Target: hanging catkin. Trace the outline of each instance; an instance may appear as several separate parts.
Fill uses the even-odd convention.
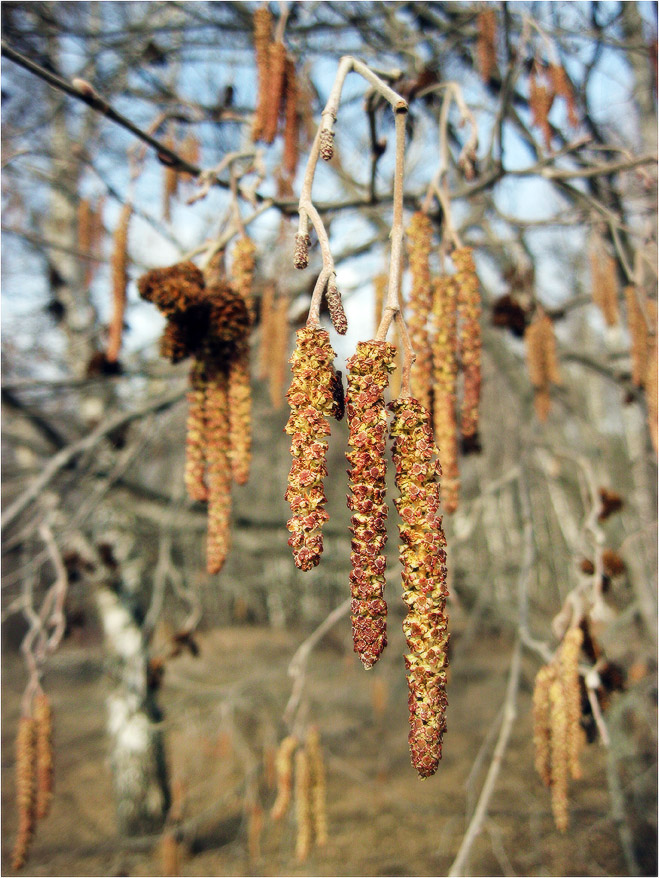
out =
[[[559,64],[550,64],[548,71],[553,90],[557,96],[562,98],[566,102],[569,124],[573,127],[577,127],[579,123],[576,107],[576,103],[574,90],[563,66]]]
[[[329,279],[326,295],[327,304],[331,322],[338,334],[343,335],[347,332],[348,326],[341,295],[336,284],[334,277]]]
[[[272,353],[269,371],[269,392],[271,404],[275,410],[279,410],[283,401],[283,394],[287,370],[289,342],[288,301],[285,297],[280,295],[276,301],[274,309],[273,320]]]
[[[496,12],[494,8],[488,7],[479,12],[477,19],[478,32],[477,45],[477,56],[479,72],[484,83],[487,84],[496,68],[496,45],[497,27]]]
[[[311,849],[312,837],[311,788],[311,781],[307,751],[301,747],[295,754],[295,810],[297,830],[296,841],[296,859],[300,862],[306,862]]]
[[[568,824],[568,721],[564,690],[559,679],[552,681],[549,691],[550,711],[551,790],[552,810],[556,827],[560,831],[565,832]]]
[[[12,868],[18,870],[24,865],[34,829],[35,817],[36,746],[36,722],[32,717],[22,716],[19,722],[16,743],[16,799],[18,811],[18,829],[12,856]]]
[[[553,104],[554,96],[553,90],[543,83],[539,82],[535,69],[530,73],[529,84],[529,103],[532,115],[532,123],[541,129],[544,135],[545,145],[548,151],[551,147],[552,129],[548,119],[549,113]]]
[[[439,461],[434,458],[436,450],[428,413],[415,398],[400,398],[389,405],[393,415],[390,431],[393,440],[392,455],[395,467],[395,481],[401,496],[394,502],[401,518],[399,555],[402,566],[403,599],[409,608],[403,626],[409,652],[405,657],[408,674],[410,721],[409,740],[413,765],[422,778],[434,774],[441,758],[443,734],[446,728],[446,674],[448,663],[448,621],[446,613],[446,545],[439,508],[439,479],[441,472]]]
[[[109,362],[117,362],[122,340],[128,278],[128,237],[129,225],[132,214],[132,207],[131,203],[126,203],[122,208],[114,238],[114,246],[112,258],[112,314],[109,329],[108,344],[106,358]]]
[[[223,368],[214,368],[209,370],[205,403],[206,427],[206,452],[208,463],[208,501],[207,570],[209,574],[217,574],[222,567],[228,552],[230,539],[231,493],[231,470],[229,460],[229,448],[228,377]]]
[[[533,723],[534,729],[533,736],[535,752],[535,767],[544,784],[549,787],[551,780],[550,724],[550,711],[549,690],[555,676],[554,668],[548,666],[543,666],[536,675],[533,693]]]
[[[310,774],[310,794],[312,819],[315,837],[317,846],[322,848],[327,844],[328,838],[327,825],[325,768],[319,730],[315,727],[311,727],[307,735],[306,744]]]
[[[471,247],[460,247],[453,252],[452,257],[456,270],[455,277],[458,292],[457,297],[458,313],[460,320],[460,343],[462,367],[464,377],[461,413],[461,435],[466,439],[476,436],[478,432],[481,377],[481,350],[482,346],[480,322],[481,307],[479,285]]]
[[[606,325],[610,327],[616,326],[619,321],[618,286],[616,261],[607,250],[603,241],[599,235],[594,235],[589,250],[589,257],[591,273],[591,291],[594,303],[602,312]]]
[[[387,291],[388,277],[384,274],[378,274],[374,279],[374,325],[373,334],[375,335],[382,319],[385,296]]]
[[[291,58],[287,56],[285,66],[285,113],[284,136],[283,157],[282,161],[284,169],[291,177],[295,175],[297,169],[299,145],[299,120],[297,103],[298,99],[298,91],[295,64]]]
[[[271,144],[275,139],[278,127],[280,111],[284,95],[284,85],[287,53],[285,45],[280,42],[272,42],[269,48],[269,76],[267,101],[265,111],[266,111],[262,139],[267,144]]]
[[[266,3],[254,12],[254,43],[256,59],[258,92],[254,120],[252,130],[252,138],[255,142],[262,139],[266,121],[269,92],[270,70],[270,59],[269,52],[272,39],[272,16]]]
[[[550,384],[560,385],[561,381],[556,352],[556,343],[553,323],[551,319],[542,308],[538,308],[534,319],[527,327],[524,335],[529,376],[534,389],[534,404],[537,416],[542,423],[546,420],[550,406],[550,395],[549,390]]]
[[[583,639],[583,633],[580,627],[575,626],[569,629],[565,636],[559,653],[560,677],[563,685],[567,722],[568,752],[568,765],[572,779],[580,779],[582,774],[579,762],[579,757],[583,744],[583,734],[580,723],[581,717],[581,696],[579,676],[578,661]]]
[[[34,710],[34,716],[36,740],[36,795],[35,814],[38,819],[42,819],[46,817],[50,809],[53,786],[53,747],[52,736],[53,732],[52,713],[49,699],[43,692],[35,697]]]
[[[251,458],[251,396],[249,359],[250,355],[249,346],[246,341],[240,345],[239,349],[232,359],[229,368],[228,398],[229,406],[230,441],[230,457],[232,476],[236,484],[244,484],[248,481]]]
[[[435,279],[433,306],[433,336],[432,341],[434,376],[433,397],[433,420],[435,440],[438,446],[442,473],[442,505],[445,512],[450,515],[457,509],[459,493],[458,451],[456,409],[457,403],[457,288],[453,279],[445,274]]]
[[[429,264],[429,259],[432,241],[432,222],[423,212],[416,212],[413,216],[407,231],[410,268],[412,279],[409,301],[409,315],[408,326],[411,344],[416,354],[416,359],[412,366],[411,379],[412,394],[430,411],[432,406],[431,392],[432,388],[432,356],[428,331],[428,322],[432,307],[432,288]]]
[[[268,375],[269,367],[272,360],[274,345],[274,313],[275,287],[274,283],[267,283],[262,292],[260,308],[260,335],[258,368],[257,377],[263,381]]]
[[[655,335],[653,344],[648,357],[644,381],[645,395],[648,414],[648,424],[653,446],[656,454],[659,450],[658,431],[657,418],[658,420],[658,393],[659,389],[658,380],[658,352],[657,339]]]
[[[377,661],[386,644],[386,604],[383,598],[386,561],[383,553],[387,538],[386,467],[385,456],[386,434],[386,416],[384,396],[396,352],[394,346],[382,341],[358,342],[356,353],[347,360],[348,372],[346,402],[349,431],[348,443],[351,449],[345,456],[350,463],[348,507],[354,512],[351,519],[352,545],[350,578],[352,598],[351,612],[354,648],[367,670]]]
[[[306,327],[297,331],[297,344],[291,360],[293,379],[287,395],[291,411],[285,430],[291,437],[291,453],[293,460],[285,496],[291,507],[292,516],[286,525],[291,534],[288,542],[292,549],[296,566],[303,570],[310,570],[319,563],[323,548],[322,526],[329,517],[324,508],[327,499],[324,492],[323,480],[326,473],[327,437],[330,433],[329,418],[333,416],[335,405],[332,389],[334,378],[333,362],[335,355],[329,341],[329,334],[323,329]]]
[[[247,306],[252,321],[254,317],[254,303],[252,293],[252,289],[255,267],[255,255],[256,247],[253,241],[247,236],[243,236],[236,244],[233,253],[232,284],[236,292],[243,297]]]
[[[624,289],[627,308],[627,320],[630,337],[630,349],[632,381],[637,387],[643,387],[647,366],[648,356],[651,350],[653,338],[650,334],[648,327],[656,327],[657,321],[657,306],[653,300],[646,299],[644,303],[645,316],[638,300],[639,292],[634,286],[628,286]]]
[[[192,366],[190,373],[190,390],[188,394],[188,412],[186,438],[186,455],[184,477],[186,488],[191,499],[198,501],[206,501],[208,497],[208,491],[205,481],[206,449],[206,441],[205,404],[207,384],[207,378],[203,362],[195,362]]]
[[[293,764],[293,755],[298,744],[297,738],[293,736],[287,736],[280,742],[275,761],[277,792],[275,802],[271,811],[271,816],[274,821],[280,821],[287,812],[290,802],[292,790]]]

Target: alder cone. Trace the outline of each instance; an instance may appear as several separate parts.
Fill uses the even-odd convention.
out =
[[[389,374],[394,369],[395,347],[384,341],[359,342],[356,353],[346,361],[348,371],[346,405],[349,429],[349,452],[345,455],[350,464],[348,506],[354,513],[351,519],[352,545],[351,560],[352,625],[354,648],[366,669],[374,665],[386,645],[386,604],[383,598],[386,561],[383,551],[387,539],[386,468],[385,457],[386,435],[386,414],[384,396]]]
[[[191,262],[187,261],[169,267],[152,269],[140,277],[138,281],[138,290],[141,298],[151,302],[166,316],[185,311],[192,306],[202,304],[205,298],[203,273]]]
[[[286,524],[291,535],[287,543],[292,547],[295,565],[302,570],[310,570],[319,563],[323,548],[322,526],[329,517],[323,507],[326,502],[323,480],[327,472],[326,462],[327,444],[326,438],[330,433],[329,418],[333,416],[335,405],[333,393],[334,373],[333,362],[335,355],[329,341],[329,334],[323,329],[306,327],[298,330],[296,348],[290,360],[293,377],[287,396],[291,411],[285,430],[291,437],[291,454],[293,458],[285,498],[290,504],[292,516]]]
[[[446,613],[446,544],[439,508],[440,499],[438,478],[441,474],[428,413],[415,398],[402,398],[388,405],[393,414],[390,432],[393,440],[392,455],[395,466],[395,480],[401,496],[394,502],[401,518],[399,555],[403,568],[403,598],[408,608],[403,628],[409,650],[405,658],[409,691],[410,728],[409,739],[412,762],[421,777],[428,777],[436,772],[442,753],[442,741],[446,725],[446,672],[448,664],[448,621]]]

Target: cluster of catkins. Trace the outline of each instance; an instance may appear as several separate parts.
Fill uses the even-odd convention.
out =
[[[161,355],[175,363],[191,356],[190,383],[186,446],[185,482],[190,498],[208,502],[207,567],[209,573],[218,573],[227,557],[230,539],[231,483],[243,484],[248,480],[251,454],[251,398],[248,336],[252,322],[250,295],[254,266],[254,244],[245,238],[237,242],[234,254],[232,283],[222,280],[206,285],[202,272],[191,262],[180,263],[167,268],[151,270],[140,278],[138,286],[141,297],[154,303],[168,319],[161,341]]]
[[[349,431],[347,459],[350,464],[348,506],[351,510],[351,611],[354,648],[366,668],[372,668],[386,645],[385,558],[387,507],[386,496],[386,460],[387,432],[391,437],[396,483],[401,495],[395,502],[400,518],[400,558],[403,568],[403,596],[409,610],[403,627],[409,650],[405,658],[408,674],[410,718],[410,745],[413,764],[423,778],[433,774],[438,765],[445,723],[448,638],[446,611],[446,546],[439,509],[439,478],[441,474],[429,411],[416,399],[406,395],[388,407],[393,415],[389,431],[385,395],[397,352],[394,346],[383,340],[362,341],[347,362],[348,375],[345,402]],[[311,324],[298,331],[296,348],[290,361],[294,375],[288,394],[291,413],[285,430],[291,435],[292,462],[286,495],[293,513],[288,523],[295,564],[304,571],[318,565],[323,548],[322,526],[328,518],[324,488],[330,418],[342,415],[340,374],[333,367],[334,354],[327,331]]]
[[[544,784],[551,789],[552,809],[556,826],[561,831],[566,831],[568,824],[568,784],[570,774],[573,779],[581,779],[579,756],[585,741],[585,736],[581,724],[581,694],[578,664],[584,634],[579,626],[573,626],[567,631],[553,660],[539,670],[536,676],[533,697],[534,742],[535,748],[535,766]]]
[[[256,142],[260,141],[271,145],[282,126],[284,139],[282,165],[284,170],[290,177],[294,176],[297,168],[299,144],[298,87],[294,63],[283,42],[272,38],[273,18],[268,6],[264,5],[254,12],[254,39],[258,84],[258,93],[256,109],[252,130],[252,139]]]
[[[37,820],[47,816],[52,798],[53,773],[52,712],[49,700],[45,694],[41,693],[36,696],[32,714],[22,716],[19,723],[16,741],[16,796],[18,811],[18,831],[12,855],[12,868],[18,870],[24,865]]]
[[[416,354],[416,360],[412,368],[411,393],[432,413],[435,437],[439,449],[443,475],[443,508],[449,515],[457,509],[459,494],[458,439],[460,433],[464,451],[479,450],[478,429],[481,376],[481,338],[480,319],[481,307],[479,285],[471,247],[456,247],[451,256],[455,271],[453,275],[443,274],[433,279],[430,268],[433,231],[431,219],[421,211],[412,217],[407,233],[410,268],[412,281],[408,307],[410,340]],[[463,376],[461,401],[458,406],[458,379],[460,370]]]
[[[314,725],[308,730],[304,745],[293,735],[286,736],[279,745],[275,761],[277,791],[275,801],[271,810],[271,816],[274,821],[281,821],[287,813],[293,797],[297,829],[296,842],[296,859],[304,863],[310,854],[314,836],[317,847],[322,848],[327,844],[328,837],[326,803],[325,765],[319,732]]]

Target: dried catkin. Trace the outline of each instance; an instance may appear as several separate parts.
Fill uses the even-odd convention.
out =
[[[45,694],[41,693],[35,697],[34,710],[34,718],[36,730],[36,795],[35,814],[38,819],[42,819],[46,817],[49,811],[52,798],[54,765],[53,760],[53,743],[52,738],[53,732],[52,711],[49,699]]]
[[[297,169],[299,146],[299,120],[297,103],[298,99],[297,81],[294,61],[287,56],[285,67],[285,114],[283,156],[282,161],[284,169],[291,177],[295,175]]]
[[[459,496],[459,476],[456,407],[457,403],[457,288],[452,277],[444,275],[437,278],[434,283],[432,344],[434,377],[433,394],[433,423],[435,440],[438,446],[442,473],[442,507],[447,514],[452,514],[457,509]]]
[[[326,296],[330,318],[334,327],[338,334],[343,335],[347,332],[348,325],[342,302],[341,294],[333,277],[328,284]]]
[[[487,84],[496,68],[496,48],[497,26],[496,13],[495,9],[489,7],[479,12],[477,19],[478,30],[477,49],[478,68],[483,82]]]
[[[207,570],[209,574],[218,573],[222,567],[228,552],[230,539],[231,495],[231,470],[229,460],[228,376],[222,368],[216,368],[209,373],[205,401],[206,429],[206,452],[208,464],[208,501]]]
[[[281,407],[283,400],[283,394],[287,370],[289,342],[288,301],[284,296],[280,296],[275,303],[273,318],[273,330],[272,353],[269,371],[269,393],[272,406],[276,411]]]
[[[114,237],[114,245],[112,257],[112,314],[109,329],[108,344],[106,358],[109,362],[116,362],[121,345],[128,279],[128,237],[129,225],[132,214],[132,207],[131,203],[126,203],[122,209]]]
[[[429,263],[433,232],[431,220],[423,212],[416,212],[413,216],[407,231],[410,268],[412,279],[409,301],[409,315],[408,326],[411,344],[416,354],[416,359],[412,366],[411,377],[411,388],[413,394],[429,412],[432,406],[432,355],[428,330],[428,322],[432,308],[432,288]]]
[[[564,637],[559,655],[560,669],[560,675],[563,686],[567,720],[568,756],[568,764],[572,778],[580,779],[582,774],[579,762],[579,756],[583,742],[583,738],[581,726],[581,695],[579,677],[578,661],[584,634],[579,626],[569,629]]]
[[[180,846],[173,831],[165,831],[162,836],[160,844],[160,855],[162,874],[165,878],[175,878],[180,875],[181,868],[180,859]]]
[[[658,349],[656,337],[648,358],[644,382],[645,393],[648,416],[648,424],[654,450],[656,454],[659,450],[658,433],[658,426],[657,422],[658,416],[658,393],[659,389],[658,380]]]
[[[280,742],[275,761],[277,792],[275,801],[271,811],[271,816],[274,821],[280,821],[287,813],[290,802],[292,790],[293,764],[293,756],[299,741],[293,736],[287,736]]]
[[[384,396],[396,351],[393,345],[380,341],[358,342],[356,353],[347,360],[348,372],[346,402],[349,432],[347,459],[350,463],[348,507],[353,511],[351,522],[352,541],[350,582],[352,598],[351,610],[354,651],[358,653],[365,668],[372,668],[386,645],[386,604],[383,598],[386,561],[383,551],[387,538],[386,468],[385,453],[387,427]]]
[[[593,302],[602,312],[606,325],[610,327],[617,326],[619,319],[618,286],[616,261],[607,251],[603,242],[600,238],[596,237],[590,247],[589,254],[591,273],[591,287]]]
[[[232,279],[232,285],[236,292],[243,297],[247,305],[252,321],[254,316],[254,304],[252,290],[255,266],[255,258],[256,244],[248,237],[244,236],[236,243],[233,254]]]
[[[562,832],[566,831],[568,823],[568,717],[565,700],[565,694],[561,681],[557,679],[551,683],[549,691],[550,711],[551,779],[551,794],[552,810],[556,827]]]
[[[170,316],[188,309],[192,306],[202,303],[205,299],[205,286],[203,274],[192,262],[187,261],[164,268],[153,269],[142,275],[138,281],[138,290],[141,298],[151,302],[166,316]]]
[[[309,765],[311,790],[310,791],[312,818],[316,842],[317,846],[322,848],[326,845],[328,840],[326,802],[326,789],[325,768],[320,736],[317,727],[311,727],[307,735],[306,744]]]
[[[204,364],[200,362],[194,362],[190,372],[190,390],[188,394],[188,412],[186,438],[186,455],[184,477],[186,488],[191,499],[198,501],[206,501],[208,497],[208,491],[205,481],[206,451],[206,426],[205,405],[207,382]]]
[[[262,139],[266,144],[271,144],[275,139],[277,132],[280,112],[284,95],[284,86],[287,54],[285,45],[280,42],[272,42],[269,48],[269,80],[267,84],[268,92],[265,110],[265,118]]]
[[[548,71],[553,90],[557,96],[562,98],[566,102],[569,124],[573,127],[577,127],[579,123],[579,119],[577,114],[574,90],[563,66],[559,64],[550,64]]]
[[[441,758],[443,734],[446,728],[446,675],[448,663],[448,621],[446,613],[446,543],[439,511],[439,478],[441,474],[428,413],[415,398],[400,398],[389,405],[393,415],[390,431],[393,440],[392,455],[395,467],[395,481],[401,496],[394,502],[401,518],[399,555],[402,566],[403,598],[408,608],[403,628],[409,651],[405,658],[409,691],[410,727],[409,740],[413,765],[422,778],[434,774]]]
[[[335,356],[329,341],[329,334],[323,329],[306,327],[298,330],[296,348],[290,361],[293,377],[287,396],[291,411],[285,430],[291,437],[291,454],[293,458],[285,498],[290,504],[292,516],[286,525],[291,534],[288,542],[292,549],[296,566],[303,570],[310,570],[319,563],[323,548],[322,526],[329,517],[324,508],[326,501],[323,480],[327,472],[326,462],[327,444],[326,438],[330,433],[329,418],[333,416],[335,405],[332,389],[334,377],[333,361]]]
[[[533,736],[535,752],[535,767],[544,784],[549,787],[551,780],[550,711],[549,690],[555,676],[552,666],[543,666],[536,675],[533,693]]]
[[[19,723],[16,741],[16,797],[18,812],[18,830],[12,856],[12,868],[18,870],[24,865],[34,829],[35,817],[36,746],[36,721],[31,717],[22,716]]]
[[[255,142],[261,140],[266,122],[269,93],[270,67],[270,46],[272,39],[272,15],[266,4],[258,8],[254,14],[254,43],[256,59],[258,91],[255,114],[252,130],[252,138]]]
[[[260,325],[261,329],[260,336],[258,369],[257,376],[261,381],[267,377],[274,350],[274,336],[275,332],[274,317],[275,287],[274,283],[267,283],[263,290],[260,307]]]
[[[310,854],[312,839],[311,787],[311,779],[307,754],[305,749],[299,748],[295,755],[295,809],[297,830],[296,841],[296,859],[300,862],[305,862]]]
[[[460,343],[462,367],[464,378],[461,412],[461,432],[464,439],[476,436],[478,431],[481,378],[481,352],[482,346],[480,322],[481,307],[479,283],[474,262],[472,247],[460,247],[453,252],[452,257],[456,270],[455,281],[458,291],[457,295],[458,313],[460,320]]]
[[[251,458],[251,390],[250,383],[249,346],[245,341],[231,360],[229,371],[229,382],[228,391],[230,435],[230,457],[232,476],[236,484],[244,484],[248,481]]]
[[[553,90],[539,82],[535,72],[532,72],[529,81],[529,103],[532,114],[532,123],[541,129],[543,133],[546,148],[549,150],[551,147],[552,129],[548,119],[549,113],[553,104],[554,96]]]

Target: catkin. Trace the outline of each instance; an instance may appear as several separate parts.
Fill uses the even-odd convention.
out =
[[[273,353],[275,328],[274,323],[274,313],[275,287],[274,283],[267,283],[263,290],[260,308],[260,323],[261,331],[260,336],[258,370],[258,379],[263,380],[267,377]]]
[[[553,104],[554,96],[554,92],[544,84],[539,82],[535,72],[531,72],[529,83],[529,103],[532,115],[532,123],[542,130],[547,150],[551,148],[552,129],[548,119],[549,113]]]
[[[229,550],[231,505],[231,472],[229,460],[229,446],[228,377],[224,369],[216,368],[208,376],[205,404],[206,424],[206,454],[208,462],[208,501],[207,570],[209,574],[216,574],[221,570]]]
[[[327,162],[332,160],[334,153],[334,143],[335,133],[333,130],[326,128],[322,128],[319,135],[319,153],[322,159]]]
[[[254,316],[254,306],[252,290],[255,266],[255,256],[256,246],[250,238],[244,236],[236,243],[233,254],[232,279],[232,284],[236,292],[244,298],[252,321]]]
[[[428,330],[428,322],[432,308],[432,288],[429,263],[429,259],[432,241],[432,224],[428,216],[421,212],[416,212],[413,216],[407,231],[410,268],[412,279],[409,301],[409,317],[408,326],[411,344],[416,354],[416,359],[412,366],[411,377],[411,389],[413,394],[427,410],[431,411],[432,365],[432,355]]]
[[[433,325],[434,330],[432,342],[434,384],[433,389],[433,423],[435,440],[438,446],[442,472],[442,505],[445,512],[450,515],[457,509],[459,494],[459,475],[456,413],[457,397],[457,288],[452,277],[444,275],[434,280]]]
[[[644,381],[645,395],[648,414],[648,424],[652,442],[656,454],[659,450],[657,418],[658,420],[658,349],[656,336],[648,357]]]
[[[606,325],[610,327],[616,326],[619,321],[618,286],[616,261],[607,251],[603,242],[597,235],[592,242],[589,251],[589,256],[591,272],[591,290],[594,303],[602,312]]]
[[[634,286],[628,286],[624,289],[627,308],[627,320],[630,337],[630,350],[632,377],[632,382],[638,387],[643,387],[649,354],[651,350],[653,338],[648,331],[648,325],[656,329],[657,319],[657,306],[653,300],[645,299],[645,316],[642,310],[638,298],[639,293]]]
[[[175,878],[180,875],[181,868],[180,859],[180,845],[174,832],[170,831],[165,831],[162,836],[160,843],[160,856],[162,872],[161,873],[164,878]]]
[[[539,307],[533,320],[526,329],[524,336],[526,348],[526,357],[530,380],[534,388],[534,405],[538,419],[543,423],[546,419],[549,412],[551,401],[549,390],[550,384],[560,385],[561,381],[556,351],[556,341],[552,319]]]
[[[553,90],[557,96],[561,97],[566,103],[569,123],[573,128],[578,126],[579,122],[576,105],[574,90],[565,70],[563,66],[559,64],[550,64],[548,71]]]
[[[557,679],[552,682],[549,691],[550,713],[551,759],[551,794],[552,810],[557,829],[562,832],[566,831],[568,823],[568,717],[565,700],[565,694],[561,681]]]
[[[255,115],[252,130],[252,138],[255,142],[261,140],[266,122],[269,93],[270,65],[270,46],[272,39],[272,15],[266,3],[254,12],[254,43],[256,59],[258,92]]]
[[[289,176],[293,177],[297,170],[299,146],[299,120],[297,103],[298,99],[298,91],[295,64],[291,58],[287,56],[285,66],[285,114],[283,156],[282,161],[284,169]]]
[[[535,767],[544,784],[549,788],[551,781],[551,762],[550,725],[549,721],[550,711],[549,691],[555,675],[553,669],[549,666],[543,666],[536,675],[533,693],[533,736],[535,752]]]
[[[477,56],[479,72],[484,83],[488,83],[496,67],[496,47],[497,27],[496,12],[494,8],[488,7],[479,12],[477,19],[478,32],[477,45]]]
[[[351,613],[354,648],[367,670],[377,661],[386,644],[386,604],[383,598],[386,561],[383,551],[387,540],[386,465],[385,456],[386,434],[386,414],[384,396],[395,355],[395,346],[382,341],[358,342],[356,353],[346,361],[348,372],[346,402],[349,431],[348,443],[351,449],[345,456],[350,463],[348,507],[353,511],[351,522],[352,541],[350,582],[352,597]]]
[[[338,334],[343,335],[347,332],[348,325],[342,302],[341,294],[333,277],[328,284],[326,296],[331,322]]]
[[[582,774],[579,762],[579,755],[582,747],[583,739],[581,725],[581,693],[579,679],[578,659],[583,639],[583,633],[580,627],[573,627],[565,634],[559,656],[561,680],[563,684],[567,721],[568,753],[568,764],[572,778],[580,779]]]
[[[190,164],[195,166],[199,165],[201,153],[199,140],[193,132],[189,132],[181,144],[179,152],[182,158]],[[181,181],[188,182],[194,179],[193,175],[186,172],[181,172],[180,177]]]
[[[458,291],[457,297],[458,313],[460,320],[460,341],[462,368],[464,376],[463,395],[461,410],[461,434],[466,439],[477,436],[478,431],[480,394],[481,384],[481,352],[482,346],[480,322],[481,307],[478,277],[474,263],[472,247],[460,247],[453,252],[452,257],[456,270],[455,281]]]
[[[297,829],[296,844],[296,859],[300,862],[305,862],[310,854],[312,839],[311,787],[311,780],[308,757],[305,749],[299,748],[295,755],[295,809]]]
[[[18,830],[12,856],[12,868],[18,870],[24,865],[34,829],[35,815],[36,724],[32,717],[23,716],[20,720],[17,733],[16,744],[16,797],[18,812]]]
[[[329,517],[324,508],[327,499],[324,492],[323,479],[327,472],[326,462],[327,444],[326,438],[330,433],[329,418],[333,416],[335,405],[332,390],[334,378],[333,362],[335,355],[329,341],[329,335],[325,330],[306,327],[297,331],[297,344],[291,360],[293,379],[287,395],[291,411],[285,430],[291,437],[291,454],[293,458],[285,498],[290,503],[292,516],[286,525],[291,534],[288,542],[292,549],[296,566],[303,570],[310,570],[319,563],[323,548],[322,526]]]
[[[265,118],[262,139],[266,144],[271,144],[275,139],[278,127],[280,111],[284,94],[284,88],[287,52],[283,42],[272,42],[269,48],[269,74],[267,102],[265,109]]]
[[[190,372],[190,390],[188,394],[188,412],[186,436],[186,455],[184,475],[184,480],[189,496],[196,501],[206,501],[208,497],[208,489],[205,482],[206,448],[206,424],[205,405],[207,385],[207,379],[203,362],[194,362]]]
[[[228,389],[230,440],[230,457],[232,477],[237,484],[244,484],[248,481],[251,458],[251,389],[250,385],[249,346],[245,341],[230,362]]]
[[[153,269],[141,276],[138,281],[138,290],[141,298],[156,305],[163,314],[168,317],[187,310],[192,306],[201,304],[205,299],[205,286],[203,274],[192,262],[186,261],[169,267]]]
[[[282,741],[279,746],[275,760],[277,791],[275,801],[271,811],[271,816],[274,821],[280,821],[287,813],[291,798],[293,770],[293,756],[298,744],[297,738],[293,736],[287,736]]]
[[[446,727],[446,675],[448,663],[448,619],[446,613],[446,543],[439,511],[439,479],[441,472],[439,461],[434,458],[436,451],[429,414],[415,398],[398,399],[389,405],[393,418],[390,428],[396,485],[401,493],[395,504],[401,519],[399,555],[402,566],[403,598],[408,608],[403,628],[409,651],[405,658],[409,691],[410,725],[409,741],[413,765],[421,777],[428,777],[436,772],[442,753],[442,740]]]
[[[49,811],[52,798],[53,782],[53,736],[52,711],[49,699],[45,694],[41,693],[35,697],[34,716],[36,739],[36,792],[35,815],[38,820],[46,817]]]
[[[284,296],[280,296],[275,303],[273,318],[272,354],[270,359],[269,376],[269,393],[272,406],[276,411],[281,407],[283,400],[283,393],[286,376],[286,369],[288,360],[289,340],[288,301]]]
[[[108,344],[106,357],[109,362],[116,362],[121,345],[128,279],[128,235],[129,225],[132,214],[132,207],[131,203],[126,203],[122,209],[114,236],[114,243],[111,266],[112,276],[112,298],[113,306],[109,332]]]
[[[294,264],[294,267],[301,270],[307,268],[309,259],[309,247],[311,242],[308,234],[295,234],[294,255],[293,260]]]
[[[387,291],[388,279],[387,275],[383,274],[379,274],[374,279],[374,335],[376,334],[383,315],[384,302]]]
[[[322,848],[326,845],[328,840],[326,802],[326,791],[325,768],[320,737],[317,727],[311,727],[307,735],[306,744],[310,774],[310,792],[312,819],[316,842],[317,846]]]

